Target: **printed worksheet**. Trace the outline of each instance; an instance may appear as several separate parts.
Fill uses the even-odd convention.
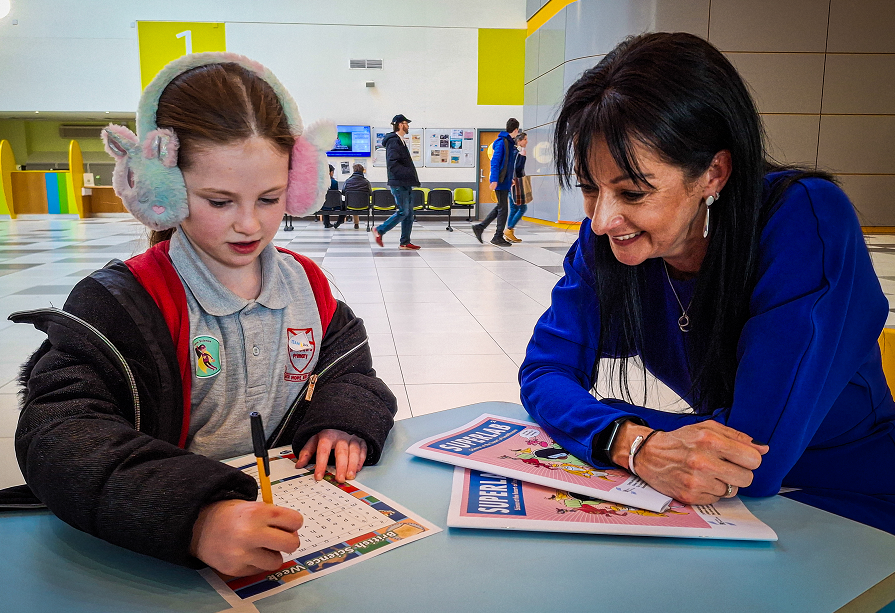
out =
[[[646,536],[743,540],[777,541],[776,533],[752,514],[738,498],[722,499],[711,505],[687,505],[673,500],[665,511],[655,512],[504,477],[499,475],[457,467],[454,472],[451,501],[447,524],[452,527]]]
[[[441,531],[438,527],[355,481],[339,484],[329,472],[322,481],[315,481],[312,470],[294,468],[295,457],[290,447],[270,450],[270,477],[274,504],[294,509],[303,514],[304,522],[299,532],[300,548],[283,556],[283,564],[278,570],[245,577],[233,578],[207,568],[199,572],[233,607],[244,602],[252,602],[346,567],[397,547]],[[247,455],[227,462],[257,479],[258,471],[255,455]]]
[[[663,512],[672,502],[671,498],[657,491],[629,472],[621,469],[598,469],[571,455],[557,443],[537,423],[484,414],[460,428],[431,437],[412,445],[406,452],[417,456],[476,470],[482,470],[512,478],[566,490],[656,512]]]

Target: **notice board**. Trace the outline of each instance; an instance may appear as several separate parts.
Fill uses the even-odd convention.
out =
[[[476,145],[476,130],[472,128],[466,129],[436,129],[426,128],[425,133],[425,152],[424,159],[426,167],[440,167],[471,168],[475,167],[477,158]]]

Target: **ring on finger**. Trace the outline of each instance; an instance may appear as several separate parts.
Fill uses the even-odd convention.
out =
[[[722,498],[731,498],[733,495],[733,488],[732,484],[727,484],[727,489],[725,494]]]

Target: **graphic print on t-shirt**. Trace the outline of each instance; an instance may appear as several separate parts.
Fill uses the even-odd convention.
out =
[[[305,373],[315,356],[316,345],[312,328],[287,328],[287,346],[288,358],[284,376],[284,380],[300,382],[308,379],[310,373]]]
[[[199,378],[206,378],[215,376],[219,373],[221,368],[220,351],[220,342],[212,336],[205,335],[201,335],[194,338],[192,342],[192,346],[196,356],[196,376]]]

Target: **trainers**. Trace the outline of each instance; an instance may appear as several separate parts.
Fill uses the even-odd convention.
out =
[[[359,224],[355,223],[354,225],[354,229],[359,229]]]
[[[471,226],[473,233],[478,241],[478,242],[483,243],[482,235],[484,228],[477,224]]]
[[[418,250],[421,248],[411,243],[407,243],[399,246],[399,249],[406,250]]]
[[[512,243],[506,240],[501,236],[496,236],[489,241],[495,245],[499,246],[504,247],[512,246]]]
[[[382,236],[376,228],[375,229],[374,227],[372,231],[374,236],[376,244],[380,247],[384,247]]]

